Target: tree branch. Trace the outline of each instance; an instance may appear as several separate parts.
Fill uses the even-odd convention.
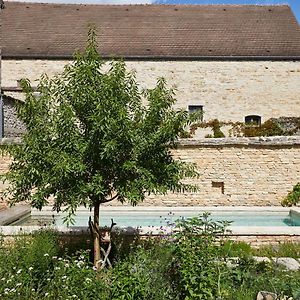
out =
[[[101,204],[109,202],[115,199],[119,196],[117,193],[116,195],[109,199],[105,199],[100,201]]]

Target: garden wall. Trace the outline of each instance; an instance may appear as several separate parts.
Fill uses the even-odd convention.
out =
[[[188,139],[181,141],[177,149],[173,151],[174,156],[188,162],[195,163],[199,171],[199,177],[194,183],[198,184],[199,188],[199,192],[195,193],[173,194],[172,193],[162,196],[151,195],[140,205],[165,206],[216,206],[220,205],[239,206],[256,206],[260,205],[264,206],[279,205],[281,201],[297,182],[300,182],[300,136],[292,136],[294,137],[238,138],[208,139],[194,140]],[[3,155],[0,159],[0,172],[3,173],[7,170],[10,158]],[[108,205],[121,205],[117,202],[112,202]],[[5,188],[2,184],[0,188]]]

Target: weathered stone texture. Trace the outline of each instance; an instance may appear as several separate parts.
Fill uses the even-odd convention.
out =
[[[150,88],[154,86],[158,77],[165,77],[169,85],[176,85],[176,90],[177,107],[185,108],[190,104],[204,105],[204,121],[216,118],[221,120],[244,121],[245,115],[260,115],[263,122],[271,117],[300,116],[300,62],[278,61],[153,61],[128,61],[127,65],[129,70],[136,70],[137,78],[143,88]],[[51,76],[62,71],[67,61],[44,60],[2,60],[2,87],[13,87],[17,85],[17,80],[27,77],[36,85],[35,81],[43,72]]]
[[[17,114],[15,105],[16,105],[12,99],[8,98],[4,98],[4,137],[19,137],[24,133],[25,129],[25,127],[23,123],[17,118]]]
[[[174,156],[188,162],[195,163],[199,171],[199,178],[194,181],[200,188],[199,192],[195,193],[174,194],[170,193],[164,196],[151,195],[140,205],[167,206],[219,206],[223,205],[236,206],[263,206],[280,205],[280,202],[300,179],[300,137],[275,137],[273,138],[253,138],[247,139],[245,138],[210,140],[210,145],[204,140],[196,142],[195,140],[182,142],[178,149],[173,151]],[[3,173],[8,168],[9,158],[1,157],[0,164],[0,171]],[[113,202],[108,205],[122,205],[117,202]]]

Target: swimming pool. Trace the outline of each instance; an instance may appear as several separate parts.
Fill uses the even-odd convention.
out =
[[[253,208],[243,207],[175,207],[170,208],[156,207],[140,207],[136,208],[122,207],[105,207],[101,210],[100,217],[101,226],[109,226],[112,218],[118,227],[155,227],[166,226],[175,222],[176,219],[183,218],[187,218],[203,214],[205,212],[211,213],[210,218],[215,221],[231,221],[231,226],[246,227],[295,227],[300,226],[300,211],[287,209],[279,207],[278,208],[262,207]],[[10,225],[23,226],[39,226],[50,225],[61,226],[65,225],[63,220],[66,215],[53,213],[50,208],[40,211],[32,210],[31,214],[27,215]],[[89,217],[93,214],[87,210],[79,209],[75,217],[75,222],[72,226],[87,226]]]

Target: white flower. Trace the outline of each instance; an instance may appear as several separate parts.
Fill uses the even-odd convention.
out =
[[[17,283],[16,286],[18,287],[22,285],[22,283]]]
[[[47,297],[49,294],[47,291],[44,296]]]
[[[57,270],[60,270],[60,267],[56,267],[53,269]]]
[[[6,278],[4,277],[0,280],[4,281]]]
[[[57,259],[60,261],[63,259],[60,257]]]
[[[67,278],[67,276],[65,275],[63,276],[62,277],[63,280]]]
[[[69,264],[67,263],[66,262],[65,267],[69,267]]]
[[[33,288],[30,290],[33,292],[35,292],[35,289]]]
[[[80,260],[84,260],[84,256],[82,255],[80,255],[79,258]]]
[[[57,259],[57,256],[53,256],[52,259]]]
[[[80,268],[83,264],[84,266],[84,262],[83,261],[79,261],[78,263],[77,261],[77,267],[79,267]]]
[[[16,289],[14,288],[12,289],[11,290],[12,293],[16,292]]]
[[[29,271],[33,270],[33,267],[29,267],[28,269]]]
[[[84,280],[88,283],[92,282],[93,281],[89,278],[87,278]]]
[[[48,257],[49,255],[50,254],[46,253],[45,252],[44,257]]]
[[[17,272],[17,274],[20,274],[22,271],[22,269],[19,269]]]

